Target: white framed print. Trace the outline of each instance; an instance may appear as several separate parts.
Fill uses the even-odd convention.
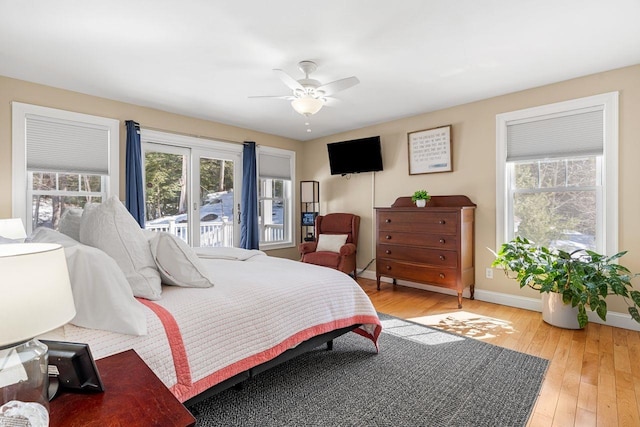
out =
[[[441,127],[417,131],[408,133],[408,143],[409,173],[410,175],[453,171],[452,164],[451,135],[451,125]]]

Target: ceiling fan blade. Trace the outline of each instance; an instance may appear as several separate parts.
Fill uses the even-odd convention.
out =
[[[359,80],[356,76],[350,77],[338,80],[325,84],[321,86],[316,89],[318,91],[322,91],[325,95],[329,96],[335,93],[349,88],[358,84]]]
[[[295,99],[295,97],[290,95],[285,95],[283,96],[249,96],[249,98],[259,98],[278,99],[291,100]]]
[[[300,90],[304,91],[304,87],[296,80],[284,71],[280,69],[274,69],[273,71],[277,73],[279,78],[291,89],[295,91],[296,90]]]
[[[343,101],[337,98],[331,97],[324,97],[322,98],[326,101],[325,102],[324,106],[329,107],[334,107],[339,106],[343,104]]]

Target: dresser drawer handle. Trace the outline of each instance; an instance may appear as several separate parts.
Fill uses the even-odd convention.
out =
[[[440,273],[439,276],[442,280],[443,279],[445,278],[445,274],[444,273]]]
[[[391,219],[387,219],[386,218],[385,223],[391,223]]]
[[[439,258],[442,262],[443,261],[445,260],[445,256],[444,255],[440,255]]]
[[[386,255],[387,254],[391,254],[391,251],[389,250],[385,250]]]
[[[440,219],[439,224],[443,225],[447,222],[445,220],[441,220]]]
[[[391,266],[387,265],[386,268],[386,270],[391,270]]]
[[[445,242],[445,239],[441,239],[438,241],[442,244],[446,243]]]
[[[388,240],[392,239],[391,238],[391,235],[387,235],[384,237]]]

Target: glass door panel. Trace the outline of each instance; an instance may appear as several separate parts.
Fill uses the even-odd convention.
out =
[[[188,178],[188,150],[158,146],[146,149],[144,153],[145,185],[145,229],[156,231],[165,231],[181,238],[189,244],[189,224],[190,216],[187,190]]]
[[[198,156],[198,185],[199,203],[198,207],[199,229],[194,239],[198,239],[200,247],[233,247],[236,233],[234,209],[235,205],[234,183],[235,165],[233,160],[222,159],[202,154]]]

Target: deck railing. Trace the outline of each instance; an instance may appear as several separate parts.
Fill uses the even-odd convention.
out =
[[[221,221],[200,221],[200,247],[230,247],[234,246],[233,235],[234,222],[224,219]],[[179,237],[186,242],[188,241],[188,234],[187,223],[176,223],[174,220],[167,223],[161,224],[145,224],[145,229],[153,231],[160,231],[169,233]],[[282,224],[267,224],[262,226],[260,231],[263,242],[269,242],[280,241],[284,239],[284,230]]]

